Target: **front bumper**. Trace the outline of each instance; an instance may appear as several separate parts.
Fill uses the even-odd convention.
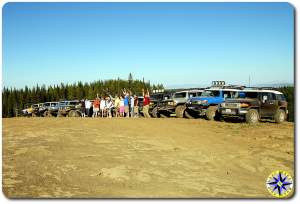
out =
[[[226,116],[244,116],[248,111],[247,109],[237,108],[225,108],[221,107],[223,108],[219,108],[219,110],[218,110],[221,115]]]
[[[204,115],[205,114],[207,109],[209,106],[202,105],[196,104],[187,104],[186,107],[186,111],[195,113],[200,115]]]

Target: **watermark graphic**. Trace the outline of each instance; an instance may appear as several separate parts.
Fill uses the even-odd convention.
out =
[[[293,181],[292,177],[288,174],[288,172],[280,170],[279,170],[272,172],[267,179],[266,184],[268,191],[274,196],[278,198],[282,198],[287,197],[292,190],[293,188]]]

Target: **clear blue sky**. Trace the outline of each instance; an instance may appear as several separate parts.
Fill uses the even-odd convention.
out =
[[[238,83],[247,84],[249,75],[251,75],[251,83],[293,82],[294,74],[294,9],[289,3],[7,3],[3,8],[3,85],[7,87],[17,87],[32,86],[37,84],[49,84],[72,83],[78,81],[89,82],[100,79],[127,78],[130,71],[134,78],[145,79],[155,83],[162,83],[166,86],[173,86],[187,84],[209,84],[213,80],[224,80],[229,83]]]

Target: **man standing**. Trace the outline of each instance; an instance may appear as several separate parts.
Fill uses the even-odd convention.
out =
[[[85,102],[86,118],[87,117],[91,116],[90,115],[90,109],[92,104],[90,100],[86,99]]]
[[[145,91],[144,93],[144,89],[142,89],[144,99],[143,102],[143,113],[144,117],[148,118],[152,118],[151,117],[149,113],[149,107],[150,101],[148,88],[146,93]]]

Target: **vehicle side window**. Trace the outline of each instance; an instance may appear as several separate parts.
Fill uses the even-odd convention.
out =
[[[196,96],[201,96],[202,94],[202,92],[198,92],[197,91]]]
[[[283,94],[276,94],[276,100],[285,101],[286,101],[286,99]]]
[[[268,99],[266,100],[275,100],[275,94],[273,93],[268,93]]]
[[[192,97],[196,97],[197,95],[197,93],[196,92],[193,92],[189,93],[189,95],[190,99]]]

